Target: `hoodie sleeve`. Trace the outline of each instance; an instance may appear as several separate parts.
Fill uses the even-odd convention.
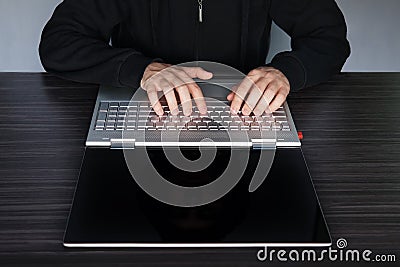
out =
[[[269,65],[282,71],[288,79],[291,85],[291,89],[294,91],[326,81],[334,74],[340,72],[346,60],[350,54],[350,47],[346,38],[347,32],[346,24],[342,13],[334,0],[271,0],[270,14],[274,22],[288,34],[291,38],[291,43],[292,51],[288,51],[277,54]]]
[[[154,60],[131,48],[113,48],[109,43],[113,28],[129,15],[129,1],[119,0],[64,0],[56,9],[53,15],[43,30],[39,51],[41,60],[45,70],[60,77],[76,81],[124,87],[138,87],[145,68]]]

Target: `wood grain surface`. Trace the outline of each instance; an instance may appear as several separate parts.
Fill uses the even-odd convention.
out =
[[[255,249],[68,249],[63,247],[62,240],[82,158],[86,136],[97,92],[97,86],[65,81],[47,74],[15,73],[0,73],[0,266],[20,266],[24,265],[47,266],[69,265],[78,266],[190,266],[197,265],[220,266],[243,266],[258,265]],[[395,254],[400,262],[400,73],[346,73],[337,76],[328,83],[290,95],[289,103],[297,128],[304,133],[303,150],[334,241],[340,238],[346,238],[350,249],[371,249],[374,253]]]

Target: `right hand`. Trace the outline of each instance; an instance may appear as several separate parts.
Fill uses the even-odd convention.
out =
[[[141,83],[141,87],[146,91],[150,102],[156,114],[160,116],[164,114],[164,111],[159,101],[158,92],[162,92],[166,100],[172,115],[176,115],[179,113],[178,102],[175,95],[175,91],[178,93],[182,107],[183,114],[188,117],[192,112],[192,98],[193,98],[200,113],[204,114],[207,113],[207,108],[202,91],[193,79],[198,78],[204,80],[212,79],[213,74],[199,67],[187,67],[173,66],[169,64],[155,62],[148,65],[145,70]]]

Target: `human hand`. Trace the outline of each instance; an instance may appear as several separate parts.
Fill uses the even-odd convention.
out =
[[[158,92],[163,92],[172,115],[176,115],[179,113],[178,104],[175,94],[177,91],[182,107],[182,111],[185,116],[189,116],[192,111],[192,98],[193,98],[200,113],[204,114],[207,113],[207,108],[202,91],[198,85],[192,79],[197,78],[204,80],[212,79],[213,74],[199,67],[187,67],[173,66],[169,64],[155,62],[148,65],[144,72],[144,74],[141,82],[141,86],[147,93],[150,102],[156,114],[160,116],[164,114],[164,111],[159,101]]]
[[[231,103],[231,111],[235,114],[242,110],[243,115],[249,116],[252,112],[257,116],[262,115],[265,111],[270,112],[276,111],[285,101],[290,91],[290,85],[288,80],[282,72],[272,67],[259,67],[259,68],[252,70],[234,91],[227,96],[227,98]]]

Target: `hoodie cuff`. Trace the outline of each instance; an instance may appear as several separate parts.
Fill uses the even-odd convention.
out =
[[[130,56],[122,63],[119,74],[119,82],[122,86],[127,87],[135,88],[135,89],[140,87],[140,82],[143,76],[145,70],[148,65],[154,62],[161,62],[161,59],[155,58],[157,59],[147,57],[140,54],[134,54]]]
[[[306,84],[306,72],[304,67],[300,60],[299,60],[294,56],[287,52],[285,53],[281,53],[274,57],[271,63],[266,65],[274,68],[279,70],[286,76],[289,81],[291,87],[291,91],[297,91],[304,88]]]

